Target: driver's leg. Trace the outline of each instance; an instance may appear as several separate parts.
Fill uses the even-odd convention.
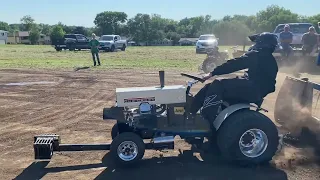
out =
[[[220,80],[215,80],[208,86],[202,105],[202,115],[208,120],[212,122],[214,121],[217,114],[219,108],[223,101],[222,100],[223,93],[224,89],[223,85]]]
[[[208,89],[210,85],[211,84],[207,84],[194,96],[190,109],[190,113],[194,115],[199,111],[202,106]]]
[[[218,110],[218,109],[223,101],[221,100],[229,100],[241,102],[254,102],[260,100],[261,98],[260,92],[253,83],[248,80],[244,79],[235,78],[231,79],[228,79],[216,80],[211,84],[210,85],[207,90],[203,105],[202,114],[205,118],[212,122],[215,120]]]

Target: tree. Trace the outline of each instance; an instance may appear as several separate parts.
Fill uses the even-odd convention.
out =
[[[167,39],[172,40],[174,45],[178,44],[179,41],[181,37],[180,36],[177,32],[173,32],[171,31],[167,33],[166,36]]]
[[[33,27],[35,24],[34,20],[35,21],[30,15],[25,15],[27,16],[22,17],[20,20],[23,25],[23,30],[26,31],[30,31]]]
[[[265,10],[259,11],[256,15],[258,26],[257,31],[260,32],[266,31],[271,33],[278,24],[294,22],[299,22],[298,19],[299,18],[298,14],[293,13],[289,10],[283,8],[276,5],[270,5],[272,6],[268,6]]]
[[[107,11],[103,12],[102,12],[96,15],[96,17],[94,21],[94,24],[101,30],[103,34],[118,34],[119,30],[119,27],[121,23],[125,23],[127,20],[127,14],[123,12]]]
[[[10,27],[10,32],[19,31],[20,29],[20,28],[19,24],[11,24],[9,25]]]
[[[164,18],[161,18],[161,16],[156,14],[152,14],[151,16],[148,14],[143,14],[139,13],[134,17],[128,20],[127,25],[128,30],[129,34],[134,41],[139,42],[146,42],[146,43],[154,41],[158,41],[163,40],[166,36],[166,28],[169,23],[172,23],[172,21]]]
[[[150,15],[146,14],[143,14],[139,13],[134,17],[130,19],[129,19],[127,23],[130,35],[134,41],[139,42],[147,42],[151,40],[151,19]]]
[[[178,27],[177,22],[173,21],[174,20],[169,20],[167,25],[166,25],[164,29],[165,33],[172,32],[176,32],[177,30],[177,25]]]
[[[207,22],[203,25],[203,26],[200,31],[200,34],[210,34],[214,33],[214,26],[220,21],[216,20],[211,20]]]
[[[308,18],[308,21],[313,24],[314,27],[316,28],[317,32],[320,32],[318,25],[318,22],[320,22],[320,14],[318,14],[313,16],[312,16]]]
[[[76,28],[75,26],[71,26],[63,25],[62,27],[65,32],[65,33],[70,34],[74,32]]]
[[[29,34],[29,39],[32,45],[33,44],[37,44],[40,38],[40,33],[39,29],[35,26],[34,25]]]
[[[50,35],[52,30],[52,27],[50,25],[46,24],[39,23],[41,24],[39,24],[40,32],[45,35]]]
[[[56,25],[54,26],[50,35],[51,40],[52,44],[56,44],[56,42],[64,37],[65,33],[65,31],[64,31],[62,26],[58,24],[59,25]]]
[[[75,29],[73,31],[74,34],[82,34],[86,36],[89,36],[89,32],[85,27],[81,26],[79,26],[75,27]]]
[[[12,30],[11,29],[8,23],[0,21],[0,30],[8,31]]]
[[[233,45],[235,44],[242,45],[242,44],[247,42],[248,41],[247,37],[251,34],[250,29],[244,24],[238,21],[233,20],[231,21],[221,21],[215,25],[213,29],[214,33],[219,39],[219,44],[228,45]]]

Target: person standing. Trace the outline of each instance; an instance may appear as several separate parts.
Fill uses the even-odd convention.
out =
[[[99,44],[100,44],[98,40],[96,40],[96,36],[93,32],[92,36],[92,40],[89,43],[90,49],[91,47],[91,52],[94,64],[95,67],[96,65],[96,59],[97,57],[98,66],[102,65],[100,64],[99,53],[99,48],[98,50]]]

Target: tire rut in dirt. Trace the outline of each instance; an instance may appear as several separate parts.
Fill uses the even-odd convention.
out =
[[[83,109],[84,106],[88,104],[92,101],[95,101],[90,98],[99,92],[100,91],[96,91],[95,94],[92,95],[85,99],[74,104],[70,104],[70,106],[67,105],[66,108],[62,108],[58,110],[56,110],[56,107],[53,107],[52,110],[54,112],[45,113],[45,111],[43,115],[33,119],[31,120],[26,122],[33,124],[34,125],[38,125],[43,124],[49,122],[51,122],[60,117],[62,118],[68,115],[69,114],[76,113],[82,109]],[[88,87],[94,86],[94,84],[93,84]],[[58,87],[54,89],[58,89],[60,87]],[[41,121],[44,119],[46,119],[45,121]],[[88,101],[88,99],[91,99],[91,100]],[[61,84],[62,86],[62,83]]]
[[[105,103],[100,101],[97,102],[96,100],[101,99],[107,95],[100,93],[99,92],[101,91],[97,90],[92,97],[95,97],[83,103],[81,108],[76,111],[70,113],[70,116],[65,116],[60,118],[64,118],[64,123],[60,125],[57,125],[56,128],[58,130],[62,128],[66,127],[74,123],[81,121],[81,119],[77,118],[75,118],[84,113],[86,113],[97,108],[97,107],[101,107],[102,109],[102,105]],[[76,119],[73,119],[74,118]]]

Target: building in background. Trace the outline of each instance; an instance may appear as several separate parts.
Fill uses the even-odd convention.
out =
[[[0,30],[0,44],[7,44],[8,38],[8,32],[3,30]]]
[[[29,32],[27,31],[17,31],[13,33],[10,33],[8,36],[8,44],[31,44],[31,43],[29,39]],[[51,44],[51,42],[50,37],[43,34],[40,34],[40,39],[39,39],[37,44],[43,45],[50,44]]]

